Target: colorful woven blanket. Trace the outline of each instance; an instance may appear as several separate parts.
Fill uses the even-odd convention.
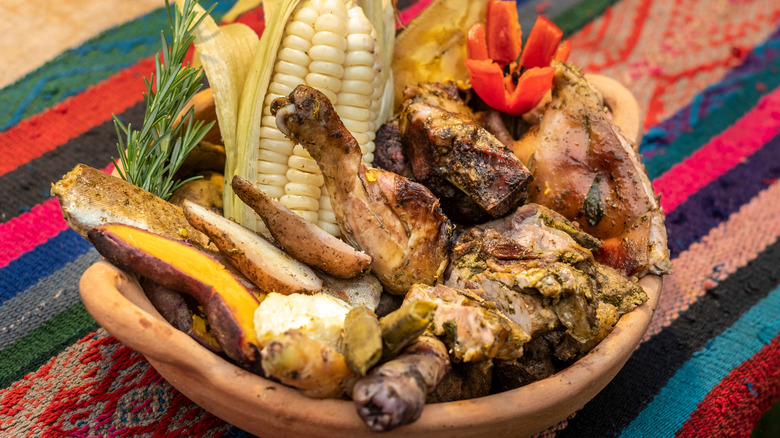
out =
[[[524,29],[529,29],[538,13],[551,17],[574,43],[570,60],[588,72],[606,74],[624,83],[636,96],[645,115],[645,136],[640,148],[665,213],[674,273],[665,278],[660,304],[645,339],[616,378],[583,409],[541,435],[561,437],[614,436],[748,436],[760,417],[780,396],[780,89],[780,2],[773,0],[516,0]],[[153,70],[153,56],[159,48],[159,30],[166,26],[165,11],[157,5],[140,13],[125,5],[101,14],[97,8],[91,19],[110,23],[53,55],[42,66],[31,65],[15,77],[0,77],[0,180],[0,436],[156,436],[249,436],[208,413],[175,390],[142,357],[101,330],[82,305],[78,293],[79,276],[100,257],[88,242],[66,226],[49,186],[79,162],[109,171],[117,140],[110,114],[137,125],[143,117],[143,81]],[[246,12],[237,19],[262,32],[262,8]],[[429,1],[401,2],[408,17]],[[219,1],[213,15],[221,17],[235,1]],[[26,14],[22,5],[42,2],[12,1],[11,13]],[[39,22],[30,20],[25,31],[33,39]],[[35,14],[66,14],[61,10],[40,8]],[[110,2],[77,2],[83,9]]]

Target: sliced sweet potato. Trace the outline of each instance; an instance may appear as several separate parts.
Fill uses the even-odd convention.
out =
[[[351,278],[367,270],[370,266],[372,259],[368,254],[358,250],[303,218],[268,196],[248,181],[235,175],[232,180],[233,189],[240,199],[255,211],[262,219],[276,242],[289,254],[308,265],[316,267],[333,276],[340,278]]]
[[[186,244],[135,227],[119,224],[108,224],[95,227],[88,232],[90,240],[101,255],[117,266],[144,277],[173,290],[188,294],[195,298],[206,311],[210,327],[225,354],[242,366],[256,372],[260,371],[260,349],[254,329],[254,313],[259,304],[258,298],[235,276],[223,265],[204,253]]]
[[[236,223],[190,201],[185,201],[183,205],[184,214],[191,225],[208,236],[211,240],[238,270],[265,292],[276,292],[284,294],[299,293],[315,294],[322,289],[322,282],[310,268],[290,256],[256,233]]]

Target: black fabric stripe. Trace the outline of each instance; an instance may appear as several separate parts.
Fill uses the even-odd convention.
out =
[[[719,335],[729,327],[743,314],[777,287],[780,282],[780,241],[776,241],[761,253],[758,257],[710,290],[667,327],[639,347],[612,382],[569,421],[567,427],[555,436],[562,437],[612,436],[620,433],[646,406],[665,385],[675,372],[710,340]]]
[[[78,163],[84,163],[97,168],[102,168],[111,162],[111,158],[118,156],[116,147],[117,139],[113,121],[109,120],[88,130],[79,136],[6,174],[0,176],[0,187],[5,188],[0,194],[0,223],[8,221],[49,198],[51,184],[59,180]],[[146,105],[142,101],[120,114],[120,119],[125,123],[130,123],[134,126],[141,126]]]
[[[760,149],[746,159],[692,195],[665,217],[670,251],[672,258],[676,257],[693,243],[699,240],[747,203],[761,191],[765,189],[780,176],[780,136],[775,136]]]

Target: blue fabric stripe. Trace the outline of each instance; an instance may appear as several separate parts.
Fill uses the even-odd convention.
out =
[[[775,338],[780,331],[780,286],[754,306],[720,335],[708,341],[703,349],[695,353],[676,373],[667,383],[648,406],[624,429],[621,436],[628,437],[666,436],[672,437],[704,398],[730,371],[749,359]]]
[[[644,154],[646,160],[651,160],[660,150],[671,147],[672,143],[714,112],[726,106],[738,96],[745,93],[744,89],[745,85],[755,87],[755,82],[762,79],[753,79],[764,71],[771,69],[774,61],[780,54],[780,28],[778,28],[762,43],[754,47],[741,64],[729,70],[721,80],[707,87],[695,96],[690,103],[662,122],[650,128],[644,136],[640,149],[640,153]],[[768,85],[768,89],[774,88]]]
[[[92,264],[100,260],[100,256],[94,248],[89,251],[53,274],[43,278],[34,285],[0,304],[0,351],[17,340],[31,333],[56,315],[67,310],[70,306],[80,301],[79,288],[79,280],[84,271]]]
[[[0,270],[0,284],[2,288],[0,292],[0,304],[37,283],[43,278],[47,277],[84,254],[92,248],[91,244],[72,229],[68,228],[37,247],[11,262]]]
[[[776,73],[780,65],[780,29],[779,27],[768,41],[754,48],[743,64],[729,71],[723,81],[714,84],[697,94],[690,104],[681,109],[674,115],[665,121],[649,130],[643,138],[640,151],[644,156],[646,168],[651,180],[661,175],[689,156],[715,136],[734,123],[758,103],[761,97],[780,85],[780,76]],[[757,84],[762,84],[764,88],[758,89]]]

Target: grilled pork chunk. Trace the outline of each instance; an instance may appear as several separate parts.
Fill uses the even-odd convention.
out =
[[[375,165],[411,178],[423,184],[441,199],[444,211],[454,222],[471,224],[482,222],[507,214],[525,199],[525,188],[530,180],[530,173],[520,161],[505,145],[506,138],[501,142],[475,120],[476,115],[459,96],[457,86],[450,84],[427,83],[405,87],[405,100],[400,113],[380,128],[376,136]],[[492,125],[502,125],[501,120],[492,118]]]
[[[411,167],[415,180],[425,185],[441,198],[445,211],[457,221],[471,223],[475,220],[471,207],[463,214],[462,206],[469,207],[468,199],[493,218],[503,216],[518,206],[526,197],[526,187],[531,179],[530,173],[515,155],[499,141],[468,116],[447,111],[439,107],[420,102],[407,101],[400,116],[399,126],[406,157]]]
[[[512,146],[512,150],[528,167],[535,179],[528,186],[528,201],[544,205],[579,223],[585,231],[605,241],[604,248],[597,252],[597,258],[630,275],[642,275],[646,273],[666,274],[671,268],[662,212],[639,156],[631,144],[612,123],[604,109],[600,96],[588,83],[578,69],[559,62],[555,67],[552,102],[544,112],[540,122]]]
[[[546,208],[534,203],[519,208],[513,215],[468,229],[456,239],[446,281],[447,285],[458,288],[469,288],[483,299],[494,302],[497,308],[527,333],[534,337],[555,331],[563,331],[565,335],[556,346],[556,356],[561,360],[568,360],[588,351],[611,331],[619,316],[629,311],[647,299],[645,292],[634,280],[630,280],[614,269],[596,262],[590,250],[578,243],[575,237],[591,247],[597,246],[598,240],[584,238],[572,224]]]
[[[326,96],[313,88],[300,85],[286,98],[277,99],[272,106],[272,113],[276,115],[278,128],[292,140],[302,145],[318,163],[323,174],[333,209],[343,234],[349,241],[372,257],[372,271],[389,292],[402,295],[415,283],[434,284],[446,268],[452,229],[450,222],[441,210],[438,199],[425,187],[394,173],[368,167],[363,163],[358,144],[343,124]]]
[[[431,325],[428,329],[434,334],[444,338],[451,356],[460,362],[478,362],[495,358],[510,359],[521,357],[523,353],[523,345],[531,339],[528,333],[496,308],[495,304],[480,297],[480,292],[467,289],[458,289],[440,284],[435,286],[415,285],[407,294],[403,302],[428,301],[437,305]]]

